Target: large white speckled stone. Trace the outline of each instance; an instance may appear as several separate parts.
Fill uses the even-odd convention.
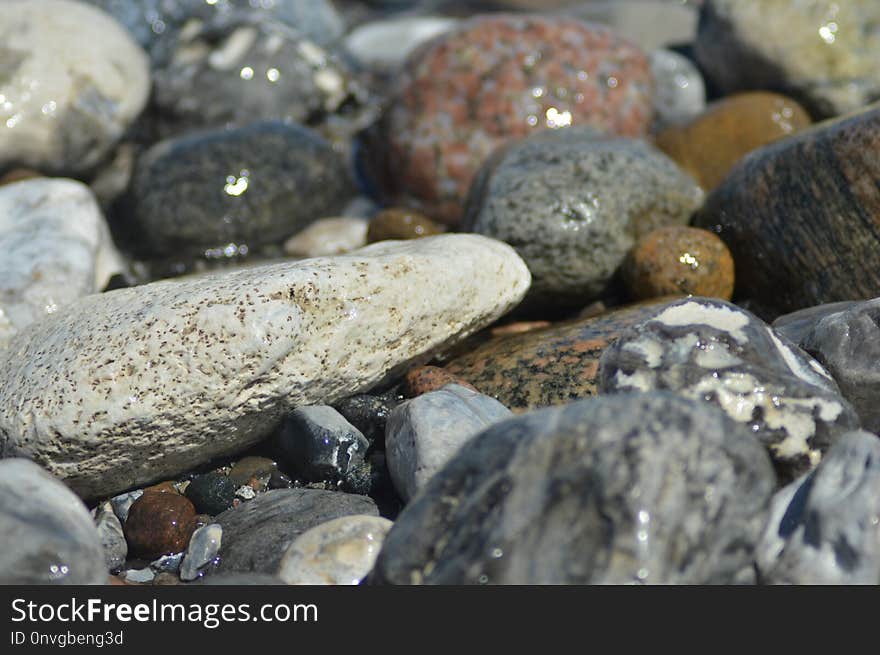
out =
[[[144,108],[150,92],[150,76],[147,55],[132,39],[123,27],[107,14],[91,6],[65,0],[3,0],[0,16],[0,168],[13,165],[34,166],[42,171],[71,174],[87,171],[99,162]]]
[[[38,322],[74,300],[102,289],[113,275],[123,270],[122,261],[114,246],[104,218],[90,189],[79,182],[63,179],[34,179],[0,187],[0,251],[5,254],[0,263],[0,349],[17,332],[31,323]]]
[[[296,406],[330,403],[362,391],[497,319],[521,300],[531,283],[527,267],[509,246],[479,235],[441,235],[407,242],[383,242],[346,255],[230,271],[193,279],[171,280],[87,297],[12,340],[0,365],[0,456],[20,455],[36,459],[85,497],[105,496],[175,474],[220,455],[238,451],[262,439]]]

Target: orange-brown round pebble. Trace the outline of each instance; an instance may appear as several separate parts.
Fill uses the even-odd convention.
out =
[[[179,494],[178,490],[174,485],[174,481],[164,481],[151,486],[144,489],[144,493],[150,492],[159,493],[166,493]]]
[[[131,505],[124,528],[125,536],[132,556],[153,560],[165,554],[181,552],[186,549],[195,526],[196,511],[194,505],[186,498],[178,494],[154,492],[146,492]]]
[[[477,391],[471,384],[442,368],[431,366],[423,366],[411,369],[405,377],[403,393],[407,397],[412,398],[439,389],[448,384],[457,384],[473,390]]]
[[[375,215],[368,225],[367,242],[372,243],[388,240],[409,240],[443,233],[444,229],[425,215],[418,212],[399,208],[391,208],[382,211]]]
[[[627,256],[623,266],[623,277],[631,297],[640,300],[674,294],[688,294],[730,300],[734,287],[734,262],[729,250],[719,237],[709,231],[685,226],[669,226],[654,230],[640,239]]]

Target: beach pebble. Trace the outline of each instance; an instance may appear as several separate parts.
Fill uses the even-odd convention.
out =
[[[236,483],[224,475],[214,472],[209,472],[195,477],[187,487],[185,495],[193,504],[197,512],[209,515],[219,514],[232,506],[237,488]]]
[[[418,212],[400,208],[390,208],[381,211],[370,220],[367,233],[367,243],[373,243],[386,240],[403,240],[435,235],[444,232],[443,228],[426,216]]]
[[[107,501],[96,508],[94,516],[95,525],[100,536],[102,546],[104,553],[107,570],[111,572],[117,571],[124,567],[128,552],[128,548],[121,522],[114,513],[111,503]]]
[[[196,516],[196,511],[192,503],[184,497],[173,493],[146,492],[132,504],[124,528],[126,538],[131,555],[145,559],[153,560],[167,554],[175,554],[185,550],[193,530],[193,521]]]
[[[706,92],[704,80],[696,65],[682,55],[668,49],[657,49],[650,54],[651,69],[655,79],[656,87],[654,101],[654,129],[687,121],[702,112],[706,105]]]
[[[180,578],[184,581],[192,581],[204,575],[204,568],[213,564],[222,544],[223,528],[218,524],[210,524],[196,529],[191,538],[180,569]]]
[[[286,241],[283,247],[286,254],[293,256],[306,258],[326,256],[346,253],[366,245],[367,239],[368,220],[354,217],[333,217],[320,219],[308,225]]]
[[[354,28],[345,38],[343,44],[346,51],[363,67],[377,72],[394,73],[415,49],[427,41],[456,27],[459,23],[458,19],[442,16],[416,15],[414,16],[402,16],[367,22]]]

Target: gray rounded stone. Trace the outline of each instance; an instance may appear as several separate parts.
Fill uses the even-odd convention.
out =
[[[665,392],[599,397],[531,413],[494,425],[468,442],[403,511],[386,538],[371,580],[397,584],[459,584],[726,583],[751,581],[754,550],[775,485],[774,471],[762,446],[748,431],[715,409]]]
[[[213,563],[220,550],[222,544],[223,530],[219,524],[213,523],[201,527],[194,531],[180,567],[180,578],[184,581],[192,581],[204,575],[204,569]]]
[[[96,508],[94,519],[95,524],[100,537],[108,572],[116,571],[124,567],[128,552],[128,548],[121,522],[115,514],[111,503],[107,501]]]
[[[683,123],[692,119],[706,109],[706,90],[703,78],[697,67],[686,57],[671,50],[659,49],[650,53],[651,69],[656,82],[654,101],[655,118],[653,128],[655,132],[671,125]]]

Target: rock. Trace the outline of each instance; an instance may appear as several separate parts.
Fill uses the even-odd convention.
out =
[[[654,129],[683,122],[692,119],[703,111],[706,105],[706,89],[702,76],[696,66],[687,58],[673,51],[665,49],[657,49],[650,54],[651,68],[656,84],[654,103]]]
[[[175,574],[179,571],[184,555],[182,551],[174,554],[164,555],[149,564],[151,569],[158,574],[163,573],[171,573]]]
[[[127,520],[131,505],[143,494],[143,490],[136,490],[124,493],[110,499],[111,505],[115,514],[123,526]]]
[[[402,66],[407,57],[427,41],[456,27],[460,21],[444,16],[427,16],[415,15],[394,17],[373,21],[357,26],[344,38],[343,47],[362,67],[381,73],[392,73]]]
[[[22,459],[2,459],[0,463],[0,531],[7,547],[0,549],[0,585],[66,584],[71,585],[103,584],[107,577],[107,569],[100,536],[87,509],[79,499],[61,483],[32,462]]]
[[[367,234],[367,243],[373,243],[386,240],[405,240],[440,234],[444,231],[442,227],[433,222],[430,218],[418,212],[400,208],[390,208],[382,211],[372,218],[369,224]]]
[[[366,245],[366,236],[369,222],[361,218],[345,217],[320,219],[310,224],[290,238],[284,244],[284,250],[286,254],[305,258],[326,256],[346,253]]]
[[[402,403],[389,416],[385,438],[387,465],[396,490],[404,501],[409,501],[455,454],[464,444],[491,424],[513,416],[509,410],[496,400],[464,387],[453,384]]]
[[[413,398],[431,392],[436,391],[449,384],[454,384],[477,392],[478,390],[465,381],[442,368],[434,366],[421,366],[410,370],[404,378],[403,389],[404,397]]]
[[[709,195],[702,210],[694,217],[694,225],[715,231],[728,245],[737,263],[737,293],[754,301],[768,318],[810,306],[834,301],[865,299],[880,296],[880,278],[873,272],[880,271],[880,242],[875,235],[880,208],[880,107],[875,107],[836,122],[828,122],[752,153],[733,169],[724,182]]]
[[[654,137],[655,145],[694,177],[705,190],[712,190],[720,184],[739,160],[753,150],[792,135],[809,127],[811,120],[805,109],[795,101],[780,94],[764,92],[750,92],[729,96],[714,103],[703,113],[684,124],[671,126]]]
[[[200,584],[214,586],[230,586],[253,585],[265,586],[268,585],[283,585],[287,584],[274,575],[255,573],[229,573],[207,576],[198,581],[196,584]]]
[[[187,487],[185,495],[193,504],[197,512],[212,515],[217,515],[230,508],[234,501],[237,484],[224,475],[214,472],[210,472],[195,477]]]
[[[306,531],[294,540],[281,559],[278,576],[289,585],[358,585],[372,569],[385,537],[393,524],[388,519],[372,516],[345,516],[318,525]]]
[[[352,514],[379,515],[375,505],[369,497],[330,491],[307,489],[270,490],[251,501],[229,510],[218,516],[215,521],[223,529],[223,538],[220,552],[219,573],[233,572],[276,573],[282,557],[294,539],[307,530],[326,521]]]
[[[0,67],[5,72],[0,80],[0,95],[5,99],[0,108],[0,170],[18,166],[36,168],[46,173],[74,175],[87,173],[103,159],[145,107],[150,91],[150,76],[147,56],[118,23],[104,13],[81,3],[64,0],[7,0],[0,18],[0,33],[5,34],[0,52]]]
[[[571,125],[587,125],[623,135],[640,135],[646,131],[652,112],[653,81],[647,55],[606,28],[563,17],[496,15],[476,17],[418,49],[407,61],[399,77],[383,123],[384,160],[388,169],[384,182],[387,194],[401,204],[425,211],[430,216],[453,226],[459,222],[465,197],[477,169],[497,146],[541,128],[562,128]]]
[[[180,569],[180,578],[184,581],[191,581],[197,579],[203,575],[203,568],[213,563],[220,549],[222,542],[223,528],[218,524],[209,524],[194,531]]]
[[[694,295],[731,300],[734,288],[734,261],[723,241],[713,233],[705,230],[683,226],[669,226],[656,229],[641,238],[628,254],[622,266],[622,276],[630,296],[637,300],[674,295]]]
[[[176,482],[172,480],[167,480],[146,487],[143,489],[144,493],[168,493],[176,495],[181,495]]]
[[[338,212],[354,190],[342,161],[326,142],[310,130],[294,124],[260,122],[241,128],[202,132],[157,144],[138,160],[130,191],[131,213],[120,227],[141,252],[151,257],[166,256],[215,259],[237,257],[263,246],[280,243],[318,217]]]
[[[342,416],[359,430],[367,439],[371,445],[377,444],[380,448],[384,443],[385,426],[390,413],[400,402],[395,394],[384,394],[379,396],[360,394],[345,399],[339,402],[335,406]]]
[[[601,23],[610,27],[617,34],[638,45],[647,51],[652,51],[660,47],[690,43],[694,40],[697,32],[698,15],[693,3],[685,4],[663,0],[628,0],[624,3],[617,0],[591,0],[587,2],[568,2],[563,12],[587,21]],[[518,0],[517,4],[526,6],[538,4],[543,4],[543,0]]]
[[[762,582],[773,584],[826,584],[845,585],[862,584],[877,585],[880,581],[880,461],[880,439],[868,432],[860,431],[844,435],[829,451],[817,469],[778,492],[774,498],[770,520],[757,551],[757,563]]]
[[[94,521],[100,538],[105,560],[106,569],[111,572],[118,571],[124,567],[128,552],[128,548],[121,522],[114,513],[112,505],[109,501],[99,505],[95,512]]]
[[[0,186],[3,186],[26,180],[35,179],[43,177],[41,173],[29,169],[19,168],[5,173],[0,179]]]
[[[519,301],[530,284],[527,268],[507,245],[473,235],[446,235],[407,242],[375,244],[348,256],[262,266],[203,277],[160,282],[85,298],[13,340],[0,364],[0,434],[0,456],[27,455],[45,464],[85,497],[103,497],[190,469],[213,458],[243,450],[271,433],[290,410],[301,405],[332,403],[394,378],[437,351],[495,321]]]
[[[52,313],[83,296],[101,291],[114,274],[122,272],[123,263],[113,244],[108,228],[92,194],[86,186],[73,180],[44,178],[24,181],[0,188],[0,248],[6,255],[0,264],[0,348],[15,334],[35,322],[42,322]]]
[[[124,529],[130,553],[134,556],[150,560],[156,559],[166,554],[175,554],[185,550],[194,529],[192,523],[196,513],[194,505],[187,499],[177,494],[146,492],[132,504]]]
[[[602,293],[637,238],[659,226],[686,223],[702,201],[703,193],[693,180],[664,155],[641,140],[598,138],[593,130],[571,129],[534,136],[493,156],[472,188],[463,225],[465,229],[511,243],[529,266],[533,279],[531,297],[553,305],[561,303],[582,306]]]
[[[845,3],[830,3],[823,0],[770,0],[759,4],[732,0],[709,0],[704,3],[694,52],[706,74],[723,93],[753,89],[784,90],[806,103],[813,113],[826,116],[850,112],[874,100],[880,92],[880,76],[876,64],[880,51],[880,41],[877,37],[876,23],[880,20],[880,6],[873,0],[851,0]]]
[[[859,304],[857,301],[842,301],[834,303],[829,303],[804,309],[778,317],[772,324],[773,329],[778,333],[783,335],[795,344],[799,344],[802,340],[813,328],[818,321],[826,316],[853,308]]]
[[[232,469],[228,475],[228,479],[238,486],[246,485],[250,480],[255,478],[262,483],[267,483],[273,474],[277,472],[277,463],[273,460],[264,457],[252,456],[247,456],[236,462]]]
[[[476,436],[432,479],[412,503],[406,507],[387,536],[374,570],[374,581],[395,584],[612,584],[635,583],[672,584],[728,584],[753,579],[752,558],[775,484],[773,469],[759,442],[743,427],[709,406],[661,392],[595,398],[532,413],[499,423]]]
[[[671,390],[683,396],[718,406],[733,420],[747,426],[768,449],[781,476],[787,481],[816,466],[824,453],[841,434],[858,427],[857,416],[825,369],[809,356],[750,313],[724,301],[694,297],[674,303],[618,339],[601,357],[599,371],[600,393],[638,391]]]
[[[180,577],[177,574],[165,572],[158,572],[152,580],[152,585],[156,586],[157,585],[165,586],[180,585],[181,583]]]
[[[278,446],[285,456],[289,466],[300,479],[309,482],[327,481],[340,484],[350,482],[352,476],[358,469],[363,467],[365,455],[369,447],[369,442],[360,431],[348,422],[339,412],[328,406],[308,406],[298,408],[285,418],[284,425],[279,435]]]
[[[149,567],[142,569],[130,569],[125,572],[125,581],[131,583],[143,584],[152,582],[156,576],[155,572]]]
[[[620,308],[601,315],[557,324],[549,328],[506,337],[494,338],[469,353],[460,356],[447,363],[446,370],[471,382],[483,393],[496,399],[515,412],[565,403],[597,394],[599,359],[604,350],[629,328],[655,315],[659,307],[669,302],[656,300],[649,305]]]

